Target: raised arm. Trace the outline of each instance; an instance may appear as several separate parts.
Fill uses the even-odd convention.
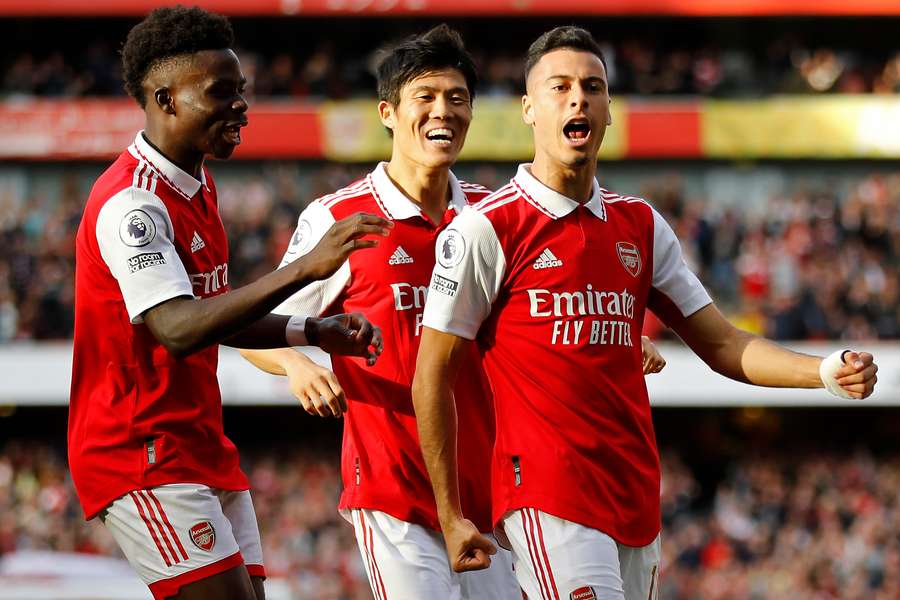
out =
[[[455,572],[460,572],[487,568],[491,562],[490,555],[497,552],[492,542],[479,533],[475,525],[462,514],[459,492],[457,454],[457,412],[452,390],[461,365],[462,350],[468,340],[424,326],[420,345],[412,393],[421,447],[434,492],[439,518],[451,565]]]
[[[715,371],[735,380],[766,387],[815,388],[825,387],[824,378],[831,376],[850,398],[865,398],[871,394],[877,381],[877,367],[871,354],[864,352],[842,352],[841,360],[844,364],[824,374],[820,371],[824,358],[792,351],[773,342],[737,328],[727,321],[714,305],[710,304],[688,317],[669,324],[690,348]]]

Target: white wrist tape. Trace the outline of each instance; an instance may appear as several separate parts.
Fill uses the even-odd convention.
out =
[[[308,341],[305,332],[306,323],[308,316],[293,315],[289,320],[286,326],[285,337],[288,344],[293,347],[298,346],[308,346]]]
[[[826,389],[832,394],[840,398],[852,399],[852,396],[838,384],[835,375],[840,368],[845,364],[842,358],[844,354],[850,350],[839,350],[829,355],[822,360],[819,370],[820,377]]]

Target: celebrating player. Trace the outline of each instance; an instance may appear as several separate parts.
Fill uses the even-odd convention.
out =
[[[483,187],[459,181],[450,170],[463,146],[471,118],[477,77],[473,63],[459,36],[444,25],[397,45],[382,60],[377,70],[380,118],[392,137],[392,157],[360,181],[311,203],[302,214],[282,266],[302,257],[337,219],[362,209],[395,221],[387,241],[378,250],[354,255],[329,279],[307,286],[275,310],[282,314],[323,314],[364,308],[390,339],[378,364],[371,369],[361,360],[333,356],[333,366],[337,379],[294,350],[244,352],[245,357],[269,372],[289,375],[309,413],[338,416],[346,412],[342,458],[343,493],[339,507],[352,522],[375,599],[416,599],[433,598],[522,599],[508,556],[484,572],[458,575],[450,570],[439,532],[435,506],[419,446],[410,392],[427,288],[433,267],[435,238],[465,205],[481,200],[490,192]],[[460,350],[471,357],[470,366],[455,386],[460,421],[465,423],[465,441],[459,451],[462,504],[481,532],[491,532],[489,458],[494,425],[489,390],[473,343]]]
[[[621,196],[599,187],[595,179],[597,153],[610,118],[606,70],[601,50],[586,30],[564,26],[545,33],[528,50],[522,118],[533,130],[535,153],[533,164],[521,166],[509,184],[473,207],[466,208],[438,238],[437,259],[426,306],[413,391],[419,433],[451,564],[457,572],[489,566],[494,544],[466,519],[460,503],[456,460],[458,428],[452,382],[469,367],[468,350],[473,339],[479,343],[495,399],[497,429],[493,471],[493,518],[513,549],[516,576],[529,599],[654,599],[659,588],[660,470],[637,337],[647,308],[651,308],[714,370],[733,379],[762,386],[826,388],[841,396],[861,398],[873,392],[877,368],[870,354],[846,351],[824,358],[798,354],[733,327],[715,307],[701,284],[684,263],[677,238],[661,216],[642,199]]]
[[[262,600],[264,571],[259,536],[246,476],[240,471],[237,450],[223,432],[220,395],[216,378],[218,342],[255,348],[316,343],[330,352],[355,355],[373,363],[380,350],[380,335],[361,315],[338,315],[327,319],[271,316],[268,311],[309,282],[331,275],[354,250],[375,247],[376,241],[359,239],[366,234],[386,235],[391,223],[371,215],[356,215],[333,225],[306,257],[245,287],[229,292],[227,240],[218,214],[215,185],[204,165],[204,157],[228,158],[241,140],[241,128],[247,123],[243,73],[231,47],[234,35],[226,18],[195,8],[157,9],[131,31],[123,48],[125,87],[145,111],[146,127],[94,185],[77,234],[74,360],[69,421],[69,459],[72,476],[87,518],[100,517],[155,598]]]

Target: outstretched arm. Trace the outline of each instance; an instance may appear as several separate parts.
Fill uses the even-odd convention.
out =
[[[237,334],[266,315],[289,296],[310,282],[327,277],[340,267],[352,252],[377,245],[377,241],[359,239],[369,234],[386,235],[391,223],[379,217],[359,213],[334,224],[325,236],[312,251],[302,257],[246,286],[215,297],[198,300],[185,297],[173,298],[146,311],[143,316],[146,324],[157,339],[174,355],[182,357]],[[246,334],[237,337],[234,343],[246,347],[280,347],[292,345],[287,327],[289,318],[273,315]],[[296,331],[298,338],[304,331]],[[311,333],[307,326],[305,334]]]
[[[769,387],[818,388],[825,387],[819,370],[824,358],[791,351],[773,342],[737,328],[727,321],[714,304],[709,304],[688,317],[669,324],[691,349],[714,370],[732,379],[756,385]],[[864,398],[871,394],[877,381],[877,367],[870,353],[846,352],[842,357],[844,364],[830,374],[849,397]]]
[[[492,542],[480,534],[474,524],[463,516],[460,503],[457,458],[457,413],[452,390],[460,367],[463,347],[468,340],[424,326],[420,345],[412,392],[421,447],[434,492],[441,526],[452,568],[457,572],[488,568],[491,562],[490,555],[497,551]]]

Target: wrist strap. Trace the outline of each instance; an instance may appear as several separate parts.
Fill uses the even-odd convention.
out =
[[[305,330],[308,316],[295,315],[290,317],[285,330],[285,338],[289,346],[307,346],[308,342]]]
[[[840,398],[849,399],[853,398],[837,382],[835,375],[838,370],[844,365],[843,355],[850,350],[839,350],[824,358],[820,365],[819,371],[820,377],[826,389],[833,395]]]

